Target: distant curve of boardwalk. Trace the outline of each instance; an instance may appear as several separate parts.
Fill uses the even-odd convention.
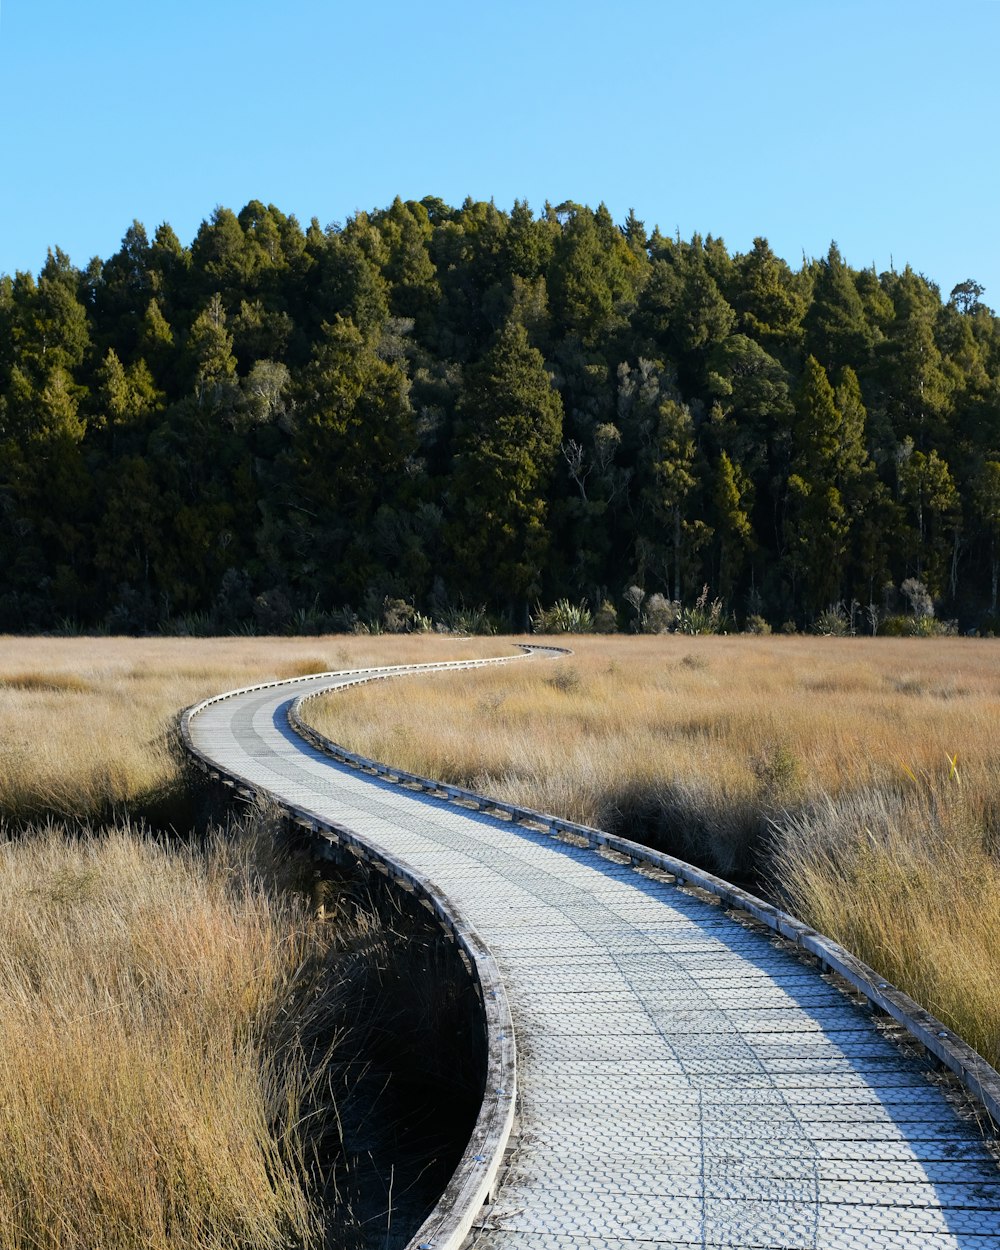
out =
[[[870,1015],[767,935],[744,927],[689,893],[532,830],[395,786],[332,761],[292,733],[286,715],[295,697],[339,682],[330,676],[243,693],[207,706],[189,721],[192,745],[221,769],[289,805],[343,826],[436,884],[490,947],[507,989],[517,1040],[518,1136],[495,1200],[477,1216],[471,1243],[483,1250],[662,1250],[694,1247],[1000,1250],[1000,1172],[975,1126],[959,1118],[920,1060],[907,1057],[879,1031]]]

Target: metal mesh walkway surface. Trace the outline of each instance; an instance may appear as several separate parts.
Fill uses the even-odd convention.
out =
[[[387,783],[332,761],[294,735],[286,717],[294,697],[347,680],[329,676],[244,693],[204,706],[189,722],[190,741],[205,759],[278,800],[346,827],[437,885],[488,945],[500,969],[513,1015],[516,1040],[519,1134],[495,1201],[478,1215],[472,1241],[483,1250],[665,1250],[695,1247],[813,1248],[912,1247],[918,1250],[1000,1250],[1000,1172],[975,1123],[960,1116],[923,1060],[898,1048],[872,1016],[767,933],[738,924],[717,906],[654,876],[539,832]]]

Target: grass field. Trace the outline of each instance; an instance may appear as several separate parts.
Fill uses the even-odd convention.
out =
[[[325,963],[330,939],[293,897],[266,891],[241,846],[219,841],[208,853],[159,845],[129,828],[73,839],[52,827],[23,839],[0,841],[0,1245],[6,1250],[100,1247],[104,1250],[176,1250],[193,1245],[213,1250],[320,1245],[319,1220],[308,1199],[300,1113],[310,1074],[283,1020]]]
[[[981,639],[668,638],[574,638],[572,658],[373,686],[308,705],[309,720],[341,743],[396,765],[657,844],[731,876],[762,880],[806,921],[837,939],[910,993],[990,1058],[1000,1061],[1000,1004],[994,990],[1000,976],[1000,791],[1000,643]]]
[[[15,823],[0,844],[0,1101],[5,1121],[0,1177],[0,1250],[79,1246],[217,1247],[307,1245],[319,1235],[302,1190],[295,1099],[309,1078],[284,1067],[274,1028],[302,974],[331,940],[288,900],[267,899],[243,861],[171,851],[124,832],[93,839],[13,830],[46,815],[99,822],[131,810],[181,812],[182,767],[170,739],[179,708],[236,685],[331,668],[502,654],[511,640],[422,637],[196,640],[0,639],[0,812]],[[310,719],[338,741],[392,763],[662,844],[729,874],[766,877],[799,914],[875,965],[996,1062],[1000,1057],[1000,1013],[994,992],[1000,970],[999,642],[963,640],[612,637],[571,639],[576,654],[566,659],[415,678],[358,689],[308,705]]]
[[[9,822],[53,815],[67,819],[105,820],[129,812],[150,813],[168,822],[178,810],[179,759],[171,744],[178,711],[208,696],[241,685],[329,669],[381,663],[405,663],[418,658],[462,658],[495,653],[491,638],[457,642],[437,637],[392,637],[163,639],[92,638],[0,638],[0,812]]]
[[[136,810],[184,813],[182,765],[170,739],[179,708],[232,686],[330,668],[491,651],[491,645],[387,640],[252,640],[0,639],[0,816],[9,823],[0,832],[0,1250],[270,1250],[328,1245],[317,1208],[312,1140],[336,1131],[325,1037],[340,991],[343,951],[361,943],[349,966],[391,963],[380,931],[366,934],[315,921],[302,897],[276,890],[267,856],[254,858],[255,841],[248,832],[200,851],[116,824],[92,836],[81,829]],[[30,820],[64,816],[70,828]],[[330,1161],[319,1169],[321,1185],[328,1185]],[[316,1054],[302,1043],[307,1036],[319,1039]],[[337,1210],[341,1234],[352,1216]]]

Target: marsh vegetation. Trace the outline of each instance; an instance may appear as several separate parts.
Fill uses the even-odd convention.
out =
[[[418,1056],[403,1054],[402,1073],[391,1068],[400,1017],[470,1021],[465,1008],[418,991],[440,973],[433,938],[402,917],[353,903],[319,924],[311,889],[282,890],[253,836],[189,847],[114,826],[136,811],[185,829],[197,806],[171,735],[178,709],[225,688],[325,669],[500,654],[509,641],[429,636],[287,639],[9,639],[0,644],[0,807],[8,823],[0,847],[0,1095],[6,1115],[0,1179],[0,1247],[223,1247],[323,1245],[321,1209],[337,1198],[354,1223],[341,1225],[341,1241],[394,1243],[425,1192],[374,1164],[366,1175],[328,1165],[352,1133],[356,1155],[378,1149],[371,1126],[391,1122],[413,1091]],[[372,685],[309,704],[309,718],[336,740],[392,763],[648,841],[762,887],[880,969],[995,1062],[1000,1058],[1000,1015],[993,992],[1000,972],[996,706],[1000,697],[997,642],[962,640],[672,637],[573,638],[573,657]],[[337,1051],[337,1020],[364,1021],[350,1058]],[[440,1046],[430,1087],[448,1076],[455,1054]],[[384,1097],[376,1118],[349,1095]],[[475,1074],[448,1095],[469,1100]]]
[[[443,973],[432,927],[357,876],[324,881],[283,842],[275,819],[257,811],[226,833],[169,838],[128,820],[130,811],[182,820],[199,805],[171,739],[178,708],[235,685],[343,666],[425,659],[437,640],[207,641],[96,639],[17,639],[0,644],[0,944],[0,1245],[5,1250],[66,1248],[249,1250],[294,1247],[397,1245],[438,1195],[460,1148],[476,1110],[476,1062],[462,1066],[456,1051],[475,1052],[466,1035],[435,1037],[441,1022],[472,1028],[466,988]],[[453,1121],[437,1115],[435,1137],[426,1101],[433,1092],[457,1108]],[[332,906],[316,916],[317,888]]]
[[[955,639],[690,638],[676,636],[645,638],[574,638],[572,658],[402,681],[309,703],[307,716],[323,732],[353,749],[399,766],[651,843],[773,894],[803,919],[838,940],[903,988],[996,1063],[1000,1058],[1000,1011],[994,991],[1000,971],[1000,801],[996,781],[1000,767],[998,643]]]

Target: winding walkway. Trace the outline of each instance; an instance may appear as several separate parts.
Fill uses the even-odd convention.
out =
[[[670,876],[569,837],[521,824],[339,765],[295,733],[288,719],[295,698],[358,679],[329,674],[225,696],[186,713],[184,733],[195,756],[231,783],[271,794],[300,820],[385,855],[431,896],[489,968],[491,952],[501,981],[484,980],[495,1056],[478,1130],[441,1212],[424,1226],[414,1244],[441,1250],[458,1245],[473,1219],[472,1242],[483,1250],[663,1250],[726,1247],[852,1250],[869,1246],[946,1250],[1000,1250],[1000,1173],[976,1126],[958,1114],[926,1061],[898,1047],[868,1005],[858,1005],[768,930],[738,922],[702,892],[680,888]],[[498,1186],[493,1178],[515,1110],[508,1000],[516,1038],[516,1124]]]

